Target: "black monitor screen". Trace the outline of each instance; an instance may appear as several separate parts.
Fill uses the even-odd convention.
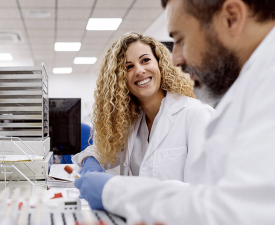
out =
[[[49,133],[51,140],[51,150],[54,154],[59,155],[69,155],[79,153],[81,149],[81,99],[65,99],[49,98],[49,127],[50,125]]]

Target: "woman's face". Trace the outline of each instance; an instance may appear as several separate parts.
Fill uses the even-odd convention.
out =
[[[137,41],[130,44],[127,49],[126,54],[127,81],[127,86],[131,94],[135,96],[141,101],[148,99],[150,99],[158,94],[160,89],[161,80],[161,76],[159,68],[158,63],[152,51],[150,46],[142,42]]]

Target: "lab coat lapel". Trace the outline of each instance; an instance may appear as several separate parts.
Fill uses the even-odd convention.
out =
[[[171,129],[173,125],[174,121],[172,116],[186,106],[186,96],[179,96],[178,94],[174,94],[174,95],[168,92],[166,96],[166,101],[164,106],[162,110],[158,121],[154,130],[154,132],[151,138],[150,137],[150,142],[144,158],[144,161],[152,154],[167,135]],[[180,98],[179,100],[176,98]]]
[[[138,130],[143,114],[142,112],[141,114],[137,120],[136,120],[134,124],[133,129],[128,139],[127,147],[126,152],[126,159],[129,166],[130,159],[133,149],[134,145]]]

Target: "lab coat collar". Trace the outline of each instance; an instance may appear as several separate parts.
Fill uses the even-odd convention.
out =
[[[186,106],[186,102],[187,98],[186,96],[180,96],[179,94],[175,93],[173,94],[167,91],[165,104],[160,116],[162,118],[161,119],[156,126],[153,135],[150,139],[150,143],[147,150],[145,155],[144,160],[153,152],[169,132],[173,124],[173,119],[172,115],[178,112]],[[130,162],[130,158],[132,153],[135,141],[135,140],[144,112],[142,112],[139,117],[135,122],[131,134],[128,139],[127,149],[126,156],[127,161]]]
[[[173,94],[168,92],[167,91],[165,104],[162,111],[160,113],[160,119],[156,125],[154,132],[150,138],[150,142],[147,150],[143,160],[144,161],[155,151],[158,146],[166,136],[169,132],[172,127],[174,122],[173,118],[173,114],[174,114],[178,112],[186,106],[186,102],[187,98],[186,96],[181,96],[178,94]]]
[[[174,93],[167,92],[166,97],[166,106],[165,108],[169,110],[170,114],[172,115],[178,112],[184,108],[186,106],[187,96],[182,96],[177,93],[172,94]]]
[[[273,27],[266,37],[263,40],[252,54],[248,60],[244,65],[242,69],[238,78],[237,79],[224,96],[216,108],[216,112],[208,126],[206,134],[207,134],[206,138],[210,137],[211,135],[218,126],[222,123],[220,122],[222,117],[229,113],[231,114],[231,117],[235,116],[234,107],[230,107],[233,103],[240,96],[236,96],[237,91],[240,86],[243,86],[247,79],[254,79],[250,77],[247,77],[252,75],[249,71],[255,71],[261,68],[267,68],[274,64],[275,56],[275,42],[274,44],[275,36],[275,27]]]
[[[274,64],[275,57],[274,59],[275,45],[275,41],[274,43],[275,37],[275,25],[263,40],[252,54],[248,60],[243,67],[242,71],[241,71],[240,75],[248,70],[252,69],[254,67],[258,67],[256,68],[268,66]]]

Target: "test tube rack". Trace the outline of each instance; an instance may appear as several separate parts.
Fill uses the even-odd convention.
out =
[[[106,211],[102,211],[87,209],[83,210],[81,206],[81,202],[79,198],[65,198],[45,199],[44,193],[43,189],[33,189],[29,190],[25,189],[25,191],[20,188],[16,188],[13,192],[8,188],[4,188],[0,193],[0,225],[12,225],[16,224],[23,225],[50,225],[54,224],[63,225],[75,225],[79,224],[86,225],[124,225],[126,224],[125,220]]]

